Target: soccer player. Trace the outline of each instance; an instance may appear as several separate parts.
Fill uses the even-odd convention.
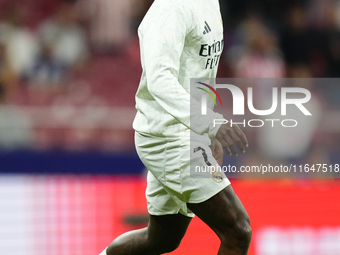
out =
[[[201,107],[189,94],[190,78],[215,78],[223,41],[223,30],[218,0],[155,0],[142,22],[138,31],[140,40],[141,56],[143,71],[136,97],[137,114],[133,124],[135,131],[135,142],[138,155],[148,169],[147,187],[146,194],[150,220],[147,228],[129,232],[117,237],[100,255],[157,255],[173,251],[178,247],[193,216],[196,215],[206,223],[217,235],[222,243],[217,255],[243,255],[247,254],[251,238],[251,231],[249,217],[226,177],[217,181],[212,178],[190,178],[190,141],[193,136],[201,151],[195,154],[194,162],[202,166],[222,164],[223,149],[228,155],[237,156],[239,151],[244,153],[248,144],[245,136],[236,124],[232,126],[225,124],[213,127],[213,119],[220,119],[224,117],[208,108],[208,115],[202,115],[198,125],[190,124],[190,103],[194,102],[194,106]]]

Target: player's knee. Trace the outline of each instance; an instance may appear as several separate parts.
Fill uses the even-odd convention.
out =
[[[251,239],[252,235],[252,230],[250,226],[250,222],[248,217],[243,219],[239,219],[235,221],[232,227],[230,226],[225,227],[220,235],[221,242],[229,246],[231,243],[239,249],[243,250],[247,250],[250,244]]]
[[[250,222],[249,219],[245,218],[246,219],[240,219],[236,221],[232,230],[233,234],[235,238],[235,244],[241,249],[248,249],[249,246],[251,241],[252,234],[252,230],[250,226]]]
[[[240,245],[248,247],[250,243],[252,235],[252,230],[250,226],[250,222],[246,220],[242,220],[236,223],[235,231],[240,238]]]

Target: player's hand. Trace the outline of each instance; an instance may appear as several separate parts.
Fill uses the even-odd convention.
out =
[[[213,156],[219,165],[222,166],[223,162],[223,156],[224,154],[223,149],[221,143],[217,140],[212,140],[211,143],[210,147],[212,151]]]
[[[228,123],[229,124],[225,124],[221,125],[216,135],[216,139],[220,142],[223,148],[227,155],[232,156],[230,155],[238,156],[238,152],[236,148],[236,146],[237,146],[240,152],[245,153],[246,149],[249,145],[247,139],[245,135],[237,125],[235,124],[232,125]]]

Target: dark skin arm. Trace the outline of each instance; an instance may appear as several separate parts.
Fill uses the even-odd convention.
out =
[[[223,161],[223,149],[227,155],[232,156],[238,156],[237,147],[240,152],[245,153],[246,149],[249,145],[247,139],[245,135],[242,131],[236,124],[232,125],[228,124],[223,124],[219,129],[216,135],[217,140],[213,140],[210,148],[212,149],[213,155],[217,162],[221,165]]]

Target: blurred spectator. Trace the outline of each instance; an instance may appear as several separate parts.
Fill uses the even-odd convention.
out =
[[[28,78],[29,82],[35,86],[42,86],[51,88],[58,86],[64,82],[68,76],[68,67],[70,66],[60,59],[54,57],[53,50],[47,45],[42,44],[41,48],[41,52],[36,61],[32,69],[28,74],[27,78]]]
[[[59,85],[66,81],[69,76],[70,71],[75,70],[82,69],[88,57],[87,42],[85,31],[80,27],[76,10],[75,3],[68,1],[61,1],[56,10],[54,16],[44,21],[39,27],[40,45],[40,53],[36,58],[34,64],[28,73],[27,78],[32,85],[39,86],[54,87]]]
[[[235,77],[246,78],[280,78],[284,77],[284,63],[278,48],[276,35],[267,27],[264,24],[258,16],[254,15],[250,15],[240,26],[237,31],[238,37],[238,43],[229,51],[231,67],[232,65],[234,68]]]
[[[119,50],[119,48],[125,45],[131,35],[132,0],[91,0],[79,0],[79,8],[85,21],[89,26],[91,42],[95,51],[98,53],[113,53]]]
[[[329,19],[333,19],[332,15],[330,12],[330,8],[332,8],[337,17],[336,19],[338,23],[340,21],[339,16],[339,4],[340,2],[337,0],[309,0],[309,11],[311,19],[310,21],[311,21],[312,26],[318,29],[323,29],[329,25]]]
[[[281,35],[281,44],[282,50],[284,54],[285,60],[288,66],[301,65],[310,65],[313,46],[314,41],[316,36],[312,31],[309,26],[308,21],[307,9],[302,5],[292,5],[288,10],[286,23],[286,27]]]
[[[9,67],[17,76],[22,77],[31,69],[38,52],[38,47],[36,39],[30,30],[26,26],[26,10],[24,5],[11,4],[7,8],[4,13],[4,20],[0,24],[0,44],[3,45],[5,53],[5,57],[8,61]]]
[[[325,27],[324,32],[325,30],[326,45],[323,45],[322,49],[324,50],[326,55],[327,69],[327,77],[340,77],[340,35],[339,12],[339,4],[335,2],[330,2],[326,10],[325,16]]]
[[[54,16],[54,17],[43,22],[40,28],[40,37],[43,47],[42,56],[45,57],[52,58],[56,61],[64,64],[69,67],[79,67],[83,65],[88,56],[87,43],[85,31],[81,27],[78,22],[78,18],[75,4],[68,1],[62,1],[58,7]]]
[[[314,58],[313,63],[313,71],[316,77],[340,78],[340,32],[339,13],[340,9],[339,7],[340,1],[329,1],[329,0],[322,2],[314,0],[318,5],[316,6],[322,6],[318,21],[318,33],[316,39],[318,43],[317,52],[317,58]],[[327,97],[330,106],[340,108],[340,103],[339,99],[340,95],[340,88],[337,79],[328,79],[320,91],[322,93]]]
[[[275,25],[280,18],[282,13],[282,9],[285,2],[290,0],[283,1],[271,0],[220,0],[221,11],[224,21],[225,27],[234,27],[241,23],[244,18],[250,14],[255,14],[259,15],[265,19],[270,21]]]

